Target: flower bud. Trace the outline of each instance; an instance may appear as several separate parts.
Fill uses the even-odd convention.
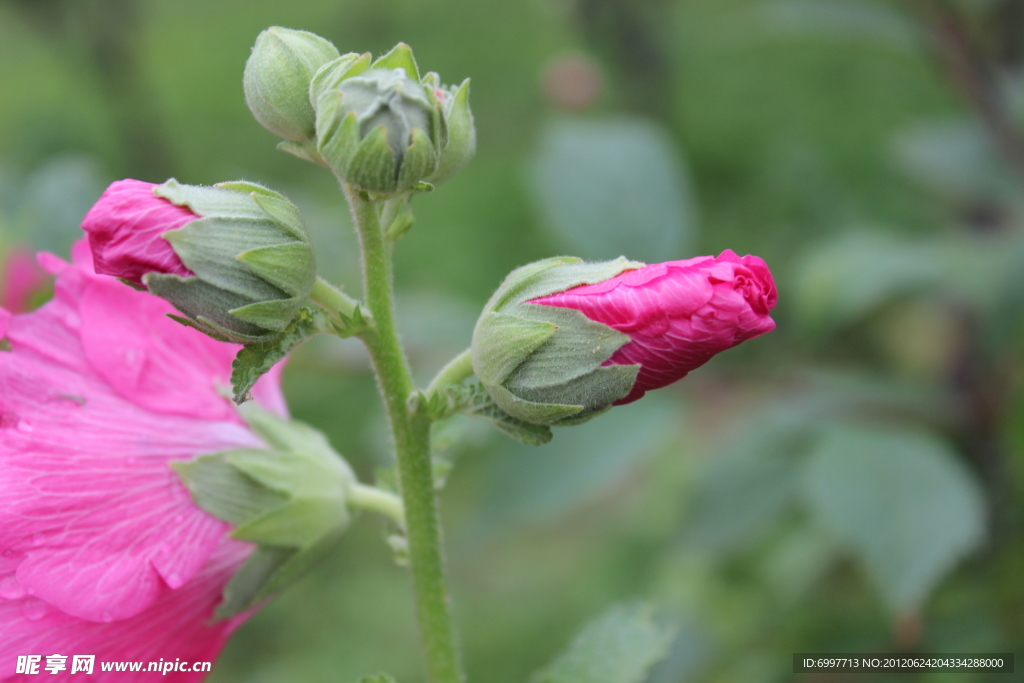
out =
[[[234,182],[208,187],[181,185],[172,179],[159,186],[134,180],[115,181],[86,215],[81,226],[88,234],[96,272],[116,276],[146,288],[172,304],[188,318],[185,322],[216,338],[242,344],[271,339],[285,329],[309,295],[316,277],[313,252],[297,209],[284,196],[252,183]]]
[[[549,259],[514,270],[486,305],[474,332],[472,350],[474,371],[499,407],[514,417],[535,424],[561,425],[578,423],[609,407],[635,401],[651,390],[675,382],[719,352],[774,329],[775,324],[768,314],[778,300],[773,280],[765,263],[756,256],[739,257],[728,249],[716,258],[708,256],[644,266],[624,259],[592,265],[572,258]]]
[[[411,189],[419,182],[437,183],[445,180],[463,167],[475,151],[475,131],[468,102],[469,88],[468,80],[457,88],[442,86],[437,74],[431,73],[421,79],[411,49],[401,42],[394,49],[371,64],[369,55],[346,55],[321,68],[311,83],[310,97],[316,111],[317,153],[342,179],[360,189],[381,194],[391,194]]]
[[[311,79],[320,67],[339,57],[339,51],[328,41],[310,32],[272,27],[260,33],[245,67],[243,81],[246,101],[255,118],[268,130],[286,140],[300,142],[312,139],[315,131],[315,114],[309,100],[309,91]]]

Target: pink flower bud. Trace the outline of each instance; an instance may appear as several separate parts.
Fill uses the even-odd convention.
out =
[[[769,314],[778,298],[771,272],[761,258],[749,255],[741,257],[727,249],[717,257],[706,256],[651,265],[625,272],[599,283],[575,287],[563,292],[532,299],[529,303],[576,309],[593,321],[602,323],[629,336],[630,341],[617,349],[604,365],[641,365],[632,390],[614,405],[626,404],[641,398],[646,391],[662,387],[677,381],[718,353],[776,328]]]
[[[81,226],[88,234],[97,273],[119,277],[139,285],[143,284],[142,277],[150,272],[186,276],[193,275],[163,235],[199,218],[191,211],[154,194],[155,184],[130,179],[113,182],[86,215]]]

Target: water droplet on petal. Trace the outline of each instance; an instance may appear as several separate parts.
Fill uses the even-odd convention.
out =
[[[0,598],[8,600],[15,600],[24,596],[26,592],[14,576],[9,576],[0,581]]]
[[[113,621],[113,617],[109,611],[104,611],[101,615],[101,621],[105,623],[109,623]]]
[[[41,533],[36,533],[32,535],[31,540],[33,546],[39,546],[43,544],[45,540],[45,536]]]
[[[164,544],[158,550],[159,554],[164,555],[170,553],[172,549],[170,545],[168,544]]]
[[[15,428],[20,432],[25,433],[29,433],[33,431],[33,427],[25,420],[19,420]]]
[[[47,610],[45,603],[39,600],[34,600],[23,606],[21,611],[24,618],[29,621],[38,621],[44,616]]]
[[[9,558],[13,556],[14,554],[14,550],[10,548],[8,548],[8,549],[4,551],[3,556]]]
[[[136,463],[137,459],[135,456],[128,456],[125,461],[127,465],[132,465]]]
[[[176,514],[172,519],[172,523],[177,524],[181,524],[184,520],[184,516],[180,514]]]
[[[26,594],[31,595],[35,595],[35,591],[33,587],[28,587],[25,591]]]
[[[176,572],[172,572],[167,578],[167,585],[172,589],[176,589],[180,588],[183,584],[180,574]]]

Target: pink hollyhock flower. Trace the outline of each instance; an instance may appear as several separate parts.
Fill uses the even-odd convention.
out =
[[[95,264],[96,272],[122,278],[141,286],[143,275],[152,272],[185,276],[194,275],[185,266],[168,241],[161,236],[168,231],[177,229],[200,217],[187,208],[176,205],[152,192],[158,185],[132,179],[124,179],[112,183],[85,216],[81,226],[87,233]]]
[[[750,255],[740,257],[731,250],[725,250],[718,257],[706,256],[655,264],[624,272],[603,282],[575,287],[563,292],[533,299],[530,303],[576,309],[589,318],[628,335],[631,340],[618,349],[603,365],[641,365],[631,392],[613,404],[626,404],[641,398],[646,392],[676,382],[720,352],[775,329],[775,323],[769,315],[777,300],[777,293],[771,273],[762,258]]]
[[[89,249],[83,240],[74,247],[72,264],[45,253],[39,262],[57,278],[54,299],[34,312],[15,316],[0,308],[0,336],[10,348],[0,352],[0,681],[15,677],[17,655],[76,654],[97,655],[93,680],[123,680],[124,675],[100,673],[100,661],[211,661],[245,616],[210,622],[225,585],[253,548],[226,535],[230,527],[197,507],[169,463],[227,449],[263,447],[223,394],[237,346],[220,343],[167,318],[168,303],[93,273]],[[258,383],[252,395],[266,407],[282,415],[286,412],[279,386],[279,372],[272,372]],[[202,673],[172,673],[160,680],[198,681]]]
[[[13,313],[20,313],[28,310],[32,302],[32,297],[46,286],[48,282],[48,276],[38,265],[32,253],[26,249],[16,248],[9,252],[0,269],[0,307],[4,308]]]

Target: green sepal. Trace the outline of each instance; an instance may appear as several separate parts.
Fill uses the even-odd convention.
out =
[[[529,363],[520,365],[502,380],[511,389],[516,392],[559,385],[591,372],[603,364],[619,348],[630,341],[629,336],[606,325],[591,320],[579,311],[567,308],[525,304],[516,308],[516,315],[523,319],[555,326],[556,331],[545,343],[534,350],[530,355]]]
[[[584,411],[584,405],[545,403],[540,403],[520,398],[501,385],[485,386],[492,397],[499,408],[516,418],[531,424],[544,425],[555,425],[570,417],[575,416]]]
[[[277,331],[261,327],[232,316],[228,311],[245,305],[249,302],[243,297],[218,288],[196,277],[185,277],[152,273],[148,273],[142,278],[150,292],[168,301],[186,316],[197,323],[194,327],[206,332],[208,327],[225,339],[237,343],[265,340],[277,335]]]
[[[346,161],[344,177],[351,184],[368,191],[384,193],[390,193],[398,189],[397,163],[395,154],[388,142],[388,134],[385,125],[380,125],[363,138],[350,158]]]
[[[533,263],[515,270],[506,278],[485,306],[474,330],[472,348],[473,370],[499,408],[519,420],[539,425],[569,425],[586,421],[630,393],[640,365],[601,367],[617,349],[629,341],[629,337],[572,309],[529,303],[534,299],[582,285],[602,282],[623,272],[643,265],[622,258],[604,263],[587,263],[572,257],[556,257]]]
[[[420,83],[419,71],[411,47],[403,42],[399,42],[396,46],[373,62],[371,68],[376,69],[389,69],[400,68],[404,69],[408,77]]]
[[[310,547],[300,549],[267,545],[258,545],[224,588],[222,602],[215,611],[214,620],[230,618],[254,608],[301,578],[336,547],[343,534],[342,530],[334,534],[326,536]]]
[[[209,187],[182,185],[172,179],[154,189],[154,194],[189,209],[200,217],[164,234],[181,261],[195,276],[189,277],[149,273],[144,279],[151,292],[166,299],[197,324],[193,326],[214,336],[238,343],[267,340],[277,335],[288,325],[311,290],[316,277],[313,251],[297,208],[282,195],[258,184],[242,181],[232,181]]]
[[[474,155],[476,150],[476,134],[474,120],[469,104],[470,81],[468,77],[451,96],[451,104],[445,108],[444,115],[447,136],[446,143],[441,153],[437,169],[427,180],[433,183],[440,183],[452,177],[466,165]]]
[[[485,310],[503,311],[512,306],[537,298],[564,291],[578,286],[602,282],[629,270],[642,268],[645,264],[620,257],[611,261],[595,263],[587,263],[576,257],[553,257],[524,266],[514,271],[506,278],[486,305]]]
[[[397,181],[397,186],[403,188],[411,186],[419,180],[431,174],[437,166],[438,155],[427,133],[419,128],[413,128],[411,135],[412,142],[406,150],[400,168]]]
[[[287,502],[237,525],[230,535],[234,538],[264,544],[282,546],[308,547],[340,525],[347,526],[350,516],[345,501],[345,485],[352,475],[343,467],[330,467],[330,461],[311,462],[308,468],[296,468],[296,459],[308,455],[302,452],[280,453],[261,450],[237,450],[226,453],[225,458],[229,464],[269,489],[287,496]]]
[[[340,91],[328,91],[322,96],[317,111],[317,151],[337,175],[343,176],[348,165],[348,161],[355,152],[360,142],[359,123],[355,112],[345,112],[340,106]]]
[[[477,376],[486,385],[501,383],[534,351],[555,334],[556,325],[549,322],[535,321],[512,315],[492,312],[484,314],[478,322],[473,336],[472,355],[473,366]]]
[[[330,314],[323,309],[303,307],[298,312],[293,320],[281,334],[268,341],[247,344],[240,350],[232,364],[231,380],[236,404],[249,400],[249,393],[259,378],[295,348],[313,336],[337,328],[330,320]]]
[[[229,619],[257,607],[264,600],[270,596],[270,591],[266,590],[282,567],[300,551],[294,548],[267,546],[256,546],[246,560],[227,583],[223,591],[222,601],[215,610],[213,620]]]
[[[274,285],[292,296],[305,296],[310,292],[316,278],[314,255],[310,243],[298,241],[251,249],[240,253],[235,257],[264,280]]]
[[[436,407],[441,407],[492,423],[505,434],[526,445],[539,446],[549,442],[553,436],[549,426],[528,423],[511,416],[500,408],[482,385],[478,383],[468,385],[449,385],[440,388],[441,397],[434,399]]]
[[[215,517],[234,525],[241,524],[262,514],[267,511],[284,505],[289,497],[281,492],[263,486],[232,465],[226,457],[226,452],[196,458],[192,460],[171,462],[171,466],[184,482],[196,504]]]
[[[214,516],[235,526],[231,537],[256,543],[257,547],[225,588],[224,600],[214,617],[227,618],[252,608],[293,582],[336,544],[347,527],[350,517],[346,501],[350,489],[356,480],[347,463],[333,451],[324,436],[307,425],[282,418],[250,403],[238,409],[247,424],[272,450],[237,449],[172,464],[198,505]]]
[[[225,334],[220,330],[213,328],[206,324],[195,321],[188,318],[168,313],[167,317],[178,323],[199,331],[217,341],[231,343],[232,341],[230,334]]]
[[[275,194],[270,190],[257,184],[241,181],[222,183],[220,187],[214,186],[201,186],[180,184],[173,178],[153,189],[154,195],[165,199],[176,205],[185,207],[201,217],[215,216],[225,218],[247,219],[261,221],[267,218],[263,210],[252,200],[252,192],[262,191]],[[231,185],[244,187],[241,191],[230,188]]]
[[[303,300],[296,298],[254,302],[231,310],[228,312],[236,318],[273,331],[283,330],[294,318],[300,307]]]
[[[254,191],[250,195],[257,204],[277,226],[293,237],[296,241],[308,243],[309,236],[297,207],[284,197],[276,193],[262,193]]]
[[[328,90],[337,88],[343,80],[361,73],[369,68],[371,57],[370,53],[347,53],[324,65],[316,72],[310,82],[308,95],[311,106],[315,109],[318,105],[320,96]]]

